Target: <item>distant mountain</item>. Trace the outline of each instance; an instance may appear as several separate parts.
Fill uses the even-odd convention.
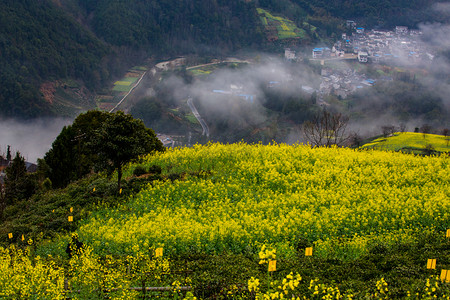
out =
[[[166,57],[191,53],[202,55],[222,56],[243,48],[270,50],[293,44],[313,44],[324,38],[337,36],[343,29],[343,20],[350,18],[356,19],[361,25],[388,27],[399,24],[413,27],[417,22],[439,20],[430,7],[437,0],[384,1],[364,0],[360,1],[340,0],[329,1],[321,0],[167,0],[163,1],[151,0],[146,1],[130,0],[0,0],[2,7],[0,13],[0,116],[29,118],[47,115],[69,115],[77,110],[89,108],[93,103],[87,94],[98,92],[133,63],[148,57]],[[258,7],[277,17],[284,17],[284,24],[290,28],[288,33],[296,38],[284,43],[268,38],[267,27],[258,11]],[[60,91],[55,103],[50,96],[55,90]],[[279,30],[278,37],[290,36]]]

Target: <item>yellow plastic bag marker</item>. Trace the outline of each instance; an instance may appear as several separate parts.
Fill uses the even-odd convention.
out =
[[[119,191],[119,194],[123,193],[122,192],[122,187]]]
[[[94,193],[96,189],[96,188],[94,186],[93,191]]]
[[[312,256],[312,252],[313,248],[312,247],[308,247],[306,248],[305,249],[305,256]]]
[[[442,282],[446,281],[448,273],[450,273],[450,272],[447,271],[449,270],[442,269],[441,272],[440,278]]]
[[[25,241],[24,235],[22,233],[21,240],[24,241]]]
[[[55,211],[53,208],[52,212],[54,213]]]
[[[268,266],[268,271],[271,272],[276,271],[276,260],[270,260]]]
[[[8,238],[11,239],[13,238],[13,234],[12,233],[8,233]]]
[[[428,259],[427,262],[427,269],[435,269],[436,267],[436,259]]]
[[[69,222],[73,222],[73,216],[68,216],[68,220]]]
[[[70,207],[70,212],[73,212],[73,207]]]
[[[163,255],[163,249],[161,246],[160,248],[156,248],[155,251],[155,256],[158,257],[162,257]]]
[[[450,229],[447,229],[446,233],[446,237],[449,238],[450,238]]]

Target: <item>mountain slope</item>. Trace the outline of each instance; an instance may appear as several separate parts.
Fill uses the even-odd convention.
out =
[[[2,0],[1,4],[3,8],[0,12],[0,51],[1,55],[0,64],[0,110],[2,115],[12,117],[34,117],[53,114],[50,103],[45,102],[39,91],[39,87],[43,82],[58,79],[71,78],[80,79],[91,89],[101,86],[109,79],[108,69],[106,63],[107,55],[111,52],[107,45],[103,43],[73,20],[65,13],[46,0],[40,1],[23,0],[19,1]]]
[[[254,3],[240,0],[224,1],[226,0],[188,1],[169,0],[165,1],[106,1],[80,0],[79,2],[91,19],[90,26],[96,34],[112,45],[133,47],[150,49],[159,53],[173,53],[198,51],[202,52],[225,52],[257,44],[262,40],[258,25],[259,24]]]

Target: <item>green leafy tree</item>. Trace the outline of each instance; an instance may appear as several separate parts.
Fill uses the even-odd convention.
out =
[[[97,157],[88,146],[89,139],[106,118],[109,113],[97,111],[90,111],[81,114],[74,120],[73,124],[63,128],[61,132],[52,144],[52,148],[47,152],[44,158],[45,162],[48,167],[46,174],[52,183],[53,187],[63,187],[72,181],[79,179],[91,172],[97,161]]]
[[[35,192],[37,188],[37,184],[33,177],[27,173],[26,165],[24,159],[19,152],[16,152],[16,155],[12,162],[10,166],[6,168],[5,189],[5,203],[8,205],[12,204],[16,201],[26,199],[32,196]]]
[[[153,130],[146,128],[144,124],[141,120],[135,119],[132,116],[119,111],[108,115],[106,119],[94,133],[91,138],[90,147],[99,159],[97,164],[100,168],[111,172],[116,169],[118,173],[118,189],[120,190],[121,186],[122,170],[124,164],[144,154],[165,150],[164,146],[158,139]]]

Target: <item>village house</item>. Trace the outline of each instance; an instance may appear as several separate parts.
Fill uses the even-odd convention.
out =
[[[296,52],[290,49],[291,48],[286,48],[285,51],[285,59],[288,60],[295,60],[296,58]]]
[[[408,34],[408,27],[404,26],[396,26],[395,31],[396,34],[399,35],[404,35]]]

